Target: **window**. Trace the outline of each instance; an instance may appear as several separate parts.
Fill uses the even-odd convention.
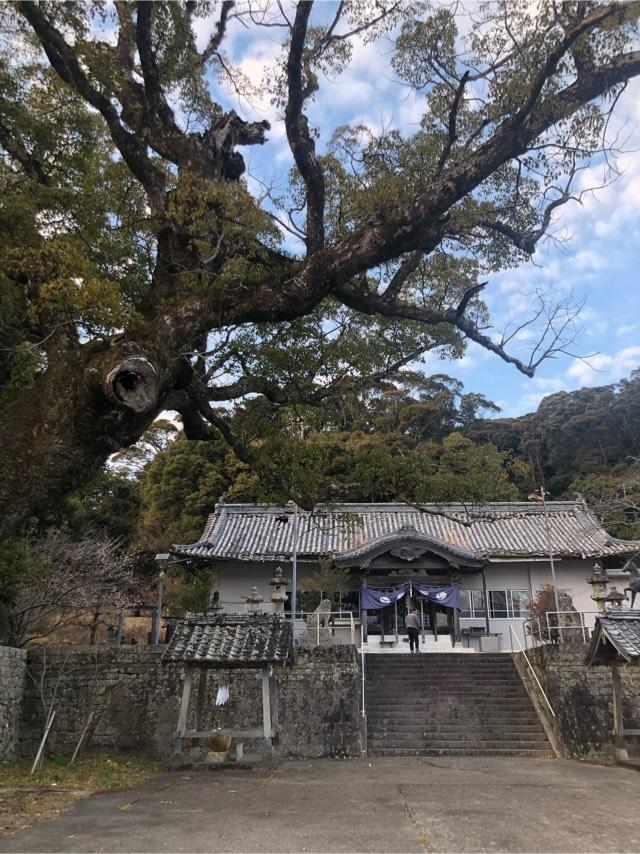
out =
[[[488,591],[489,609],[489,616],[494,619],[523,619],[529,617],[530,591],[524,590],[495,590]],[[471,590],[469,591],[461,591],[462,608],[460,614],[461,618],[485,618],[486,613],[483,598],[483,590]]]
[[[486,613],[483,597],[483,590],[461,591],[462,608],[460,616],[464,618],[484,618]]]
[[[525,618],[529,617],[530,591],[508,591],[510,600],[510,616],[517,618]]]
[[[491,618],[500,619],[505,619],[508,617],[507,604],[507,591],[489,591],[490,615]]]

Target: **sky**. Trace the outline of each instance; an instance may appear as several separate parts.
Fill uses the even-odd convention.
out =
[[[542,364],[532,380],[475,344],[470,344],[463,359],[452,363],[429,356],[422,369],[428,373],[448,373],[463,381],[467,391],[481,393],[501,406],[503,416],[515,416],[534,410],[542,398],[551,393],[616,382],[640,366],[640,290],[637,286],[640,267],[640,83],[633,81],[622,96],[608,132],[624,150],[617,158],[618,179],[559,209],[551,228],[558,239],[541,243],[531,261],[518,268],[491,275],[484,295],[498,330],[509,321],[518,324],[530,312],[534,293],[542,289],[550,300],[569,297],[577,303],[585,300],[578,319],[578,336],[570,351]],[[334,129],[341,124],[363,123],[374,129],[397,126],[406,135],[416,129],[423,110],[420,96],[398,83],[390,64],[391,42],[384,39],[373,43],[356,42],[352,61],[339,79],[320,78],[320,91],[307,111],[311,125],[319,130],[317,146],[321,152]],[[255,192],[261,191],[258,178],[284,187],[292,161],[282,119],[272,104],[270,93],[263,85],[263,68],[281,55],[282,29],[246,29],[232,20],[225,45],[229,56],[260,90],[248,100],[239,98],[226,86],[216,87],[223,103],[247,119],[268,119],[272,126],[266,146],[244,149],[249,187]],[[601,160],[579,174],[578,190],[602,186],[605,164]],[[213,24],[212,19],[198,22],[197,33],[200,48],[205,44]],[[335,4],[329,1],[318,5],[320,18],[333,14]]]

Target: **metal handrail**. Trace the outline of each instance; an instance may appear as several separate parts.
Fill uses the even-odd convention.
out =
[[[529,628],[531,636],[540,643],[551,642],[552,638],[552,632],[556,632],[558,640],[563,644],[565,637],[565,632],[580,630],[584,644],[588,641],[588,632],[590,627],[587,625],[585,617],[590,615],[597,616],[601,615],[601,611],[574,611],[549,611],[544,613],[544,622],[538,617],[530,617],[524,621],[524,626]],[[572,625],[568,624],[560,618],[564,617],[577,618],[578,622]],[[537,623],[537,637],[531,629],[533,623]],[[550,617],[557,617],[557,625],[551,624]],[[544,635],[543,626],[546,627],[546,639]],[[528,636],[525,632],[525,642]]]
[[[360,649],[361,653],[362,689],[362,717],[365,718],[366,716],[365,703],[365,661],[364,638],[364,627],[361,623],[360,630],[361,628],[361,645]]]
[[[513,630],[511,623],[509,627],[512,643],[514,637],[517,642],[519,647],[534,677],[540,691],[552,715],[556,717],[555,713],[537,675],[517,635]]]

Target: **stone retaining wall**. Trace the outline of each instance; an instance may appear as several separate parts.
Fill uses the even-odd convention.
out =
[[[27,653],[23,650],[4,647],[0,647],[0,760],[10,760],[17,757],[19,750],[19,725],[21,704],[25,687]]]
[[[611,672],[608,666],[587,667],[584,663],[588,646],[581,644],[565,644],[557,647],[547,645],[528,651],[527,655],[533,666],[554,710],[556,717],[547,716],[556,732],[563,754],[570,758],[602,758],[611,755],[613,745],[611,735],[613,719]],[[623,693],[623,709],[624,723],[627,728],[640,729],[640,669],[632,666],[620,666],[620,670]],[[529,685],[532,690],[538,690],[531,678]],[[634,744],[636,740],[629,736],[629,743]],[[522,654],[517,652],[516,657],[522,658]]]
[[[22,755],[33,755],[44,726],[45,706],[53,701],[58,709],[47,746],[47,753],[69,753],[73,751],[90,711],[95,711],[97,723],[89,745],[91,750],[133,751],[152,756],[167,756],[173,752],[181,689],[181,667],[161,663],[163,647],[144,646],[118,647],[42,647],[29,649],[29,669],[32,676],[25,688],[20,731]],[[347,646],[299,651],[296,665],[277,669],[281,751],[283,755],[305,757],[335,755],[360,755],[359,708],[360,672],[355,649]],[[259,669],[211,671],[205,708],[205,726],[254,728],[261,725],[262,715],[261,675]],[[230,686],[230,702],[222,707],[215,706],[215,698],[220,684]]]

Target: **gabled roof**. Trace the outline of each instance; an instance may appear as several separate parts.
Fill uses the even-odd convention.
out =
[[[410,525],[404,525],[400,529],[369,541],[352,549],[341,552],[335,559],[336,563],[343,566],[351,566],[355,565],[366,566],[377,556],[391,549],[393,553],[407,551],[406,557],[402,558],[410,562],[414,558],[411,552],[427,551],[444,558],[453,566],[480,569],[485,565],[486,560],[476,552],[445,541],[431,535],[423,533]]]
[[[640,664],[640,610],[623,609],[609,610],[605,615],[598,617],[585,663],[591,665],[598,664],[625,663]]]
[[[293,624],[273,614],[187,614],[186,618],[178,623],[169,645],[163,656],[164,662],[178,662],[210,668],[221,667],[225,668],[248,667],[265,664],[282,664],[289,660],[293,644]]]
[[[481,558],[496,559],[546,557],[548,553],[544,514],[540,505],[524,502],[494,502],[482,505],[448,504],[424,504],[424,511],[404,504],[345,504],[328,508],[319,506],[311,513],[300,510],[298,516],[298,556],[303,559],[342,555],[388,535],[396,534],[407,525],[425,536]],[[219,504],[209,518],[201,539],[196,543],[172,546],[172,553],[181,556],[226,561],[290,561],[292,552],[294,527],[293,514],[290,508],[261,506],[246,504]],[[551,545],[555,556],[589,558],[617,555],[629,555],[640,551],[640,541],[623,541],[609,536],[583,502],[578,501],[547,502]]]

